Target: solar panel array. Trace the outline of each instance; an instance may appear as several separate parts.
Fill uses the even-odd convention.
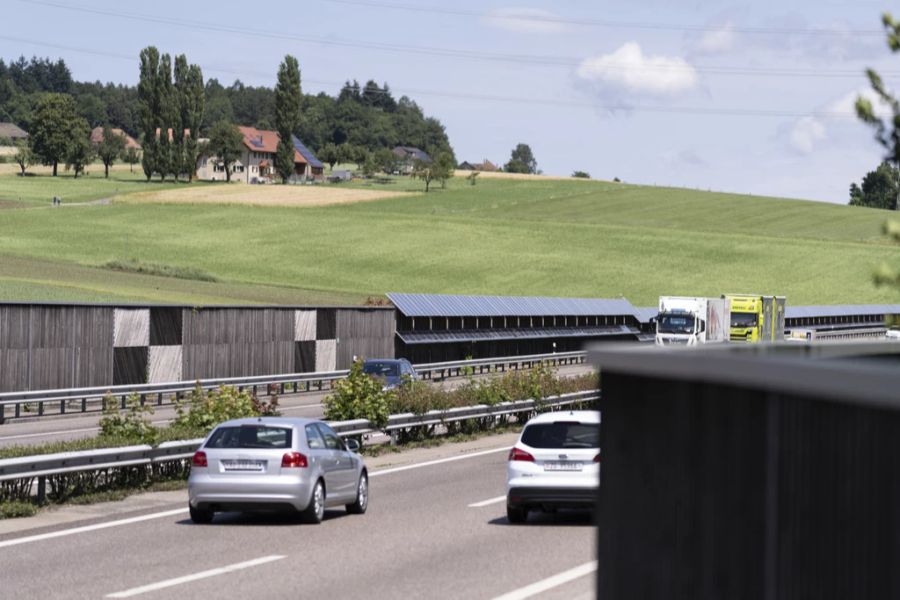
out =
[[[610,299],[588,298],[569,298],[526,296],[482,296],[402,293],[391,292],[386,295],[403,315],[410,317],[480,317],[505,316],[634,316],[636,308],[625,298]]]
[[[301,141],[296,135],[292,135],[292,142],[295,148],[308,162],[312,167],[323,168],[323,164]]]
[[[624,325],[581,327],[523,328],[474,330],[445,331],[411,332],[397,332],[398,337],[406,344],[415,344],[457,342],[490,341],[500,340],[581,337],[596,337],[620,335],[635,335],[639,332],[635,328]]]
[[[797,318],[838,317],[844,316],[848,317],[855,316],[900,314],[900,304],[849,304],[845,305],[817,305],[795,306],[787,305],[785,315],[788,319]]]

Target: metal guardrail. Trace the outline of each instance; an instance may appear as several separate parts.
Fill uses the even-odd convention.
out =
[[[156,447],[141,445],[19,457],[0,460],[0,483],[16,480],[37,478],[37,494],[40,500],[44,497],[47,476],[77,473],[85,471],[134,466],[149,466],[155,463],[189,459],[201,444],[204,438],[165,442]],[[533,411],[537,403],[555,410],[599,399],[600,390],[589,390],[545,398],[537,402],[533,399],[499,403],[495,405],[479,405],[430,411],[418,416],[411,413],[391,415],[386,426],[382,429],[375,428],[369,420],[362,419],[329,423],[335,431],[344,436],[364,435],[382,431],[391,434],[401,429],[434,425],[467,419],[486,418]]]
[[[139,394],[142,404],[150,402],[158,406],[172,403],[198,387],[208,391],[224,385],[250,390],[257,395],[261,388],[266,395],[319,391],[332,388],[333,382],[345,378],[350,370],[210,379],[162,383],[28,391],[0,393],[0,425],[11,419],[26,417],[58,416],[73,413],[102,412],[103,397],[110,396],[117,398],[123,409],[128,396]],[[531,368],[536,364],[566,365],[584,363],[586,352],[566,352],[560,353],[453,361],[415,365],[417,373],[421,379],[429,381],[474,374]]]

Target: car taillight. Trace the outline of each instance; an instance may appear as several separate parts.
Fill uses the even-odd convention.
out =
[[[194,454],[192,458],[192,465],[195,467],[208,467],[207,457],[205,452],[197,450]]]
[[[601,454],[599,453],[594,457],[593,461],[597,463],[600,463],[601,461]]]
[[[508,457],[508,461],[527,461],[534,462],[534,457],[529,453],[517,447],[513,447],[510,451]]]
[[[282,464],[281,463],[282,468],[306,468],[308,465],[307,457],[303,454],[299,452],[290,452],[283,455]]]

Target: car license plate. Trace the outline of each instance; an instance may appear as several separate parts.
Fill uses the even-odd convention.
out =
[[[262,472],[264,469],[264,462],[251,460],[224,460],[222,463],[225,471],[241,471]]]
[[[582,463],[575,461],[549,461],[544,464],[545,471],[578,471],[582,470]]]

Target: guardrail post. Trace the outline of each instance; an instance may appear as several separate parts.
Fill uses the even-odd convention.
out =
[[[62,400],[60,403],[60,415],[65,414],[66,410],[66,400]]]
[[[46,478],[47,477],[43,476],[38,477],[37,500],[39,504],[43,504],[46,499]]]
[[[83,413],[87,412],[87,399],[88,398],[84,397],[81,400],[81,412]]]
[[[143,394],[140,395],[140,405],[143,407],[145,405],[146,399],[146,394],[141,393]]]
[[[38,416],[43,416],[44,412],[44,402],[39,402],[38,405]]]
[[[4,424],[5,422],[5,405],[0,405],[0,425]]]
[[[161,391],[157,396],[157,405],[160,406],[163,404],[163,394]]]
[[[17,402],[14,406],[14,415],[15,419],[20,417],[21,409],[21,404]]]
[[[127,401],[127,397],[124,393],[121,397],[120,406],[122,410],[126,410]]]

